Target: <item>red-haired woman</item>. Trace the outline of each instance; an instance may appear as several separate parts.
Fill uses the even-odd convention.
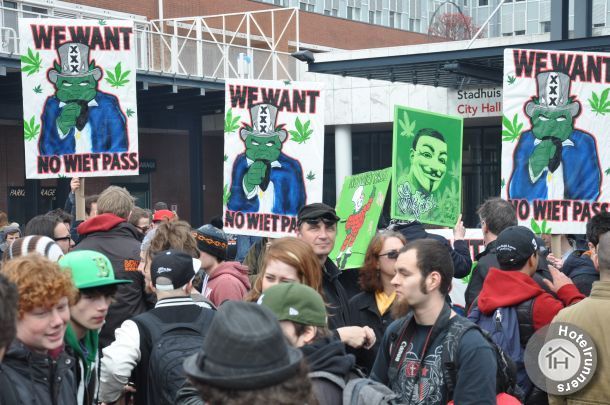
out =
[[[391,281],[394,276],[394,266],[399,251],[406,243],[404,236],[397,232],[389,231],[383,231],[377,233],[372,239],[366,252],[364,264],[359,273],[359,281],[362,292],[353,297],[349,304],[353,326],[369,326],[374,330],[376,337],[376,344],[369,350],[360,349],[356,351],[357,364],[367,369],[367,373],[371,370],[377,353],[378,347],[386,328],[393,320],[391,308],[395,298],[395,293]]]

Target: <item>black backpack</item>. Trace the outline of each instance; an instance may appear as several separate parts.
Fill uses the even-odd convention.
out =
[[[172,323],[168,324],[162,323],[154,314],[148,313],[142,314],[135,319],[150,337],[151,344],[146,373],[147,388],[146,388],[148,404],[174,404],[176,394],[186,380],[183,368],[183,362],[185,358],[201,350],[204,338],[214,315],[214,310],[203,308],[195,321],[187,323]]]
[[[441,358],[443,366],[443,374],[449,400],[453,398],[454,391],[457,378],[458,364],[457,366],[458,350],[461,339],[466,332],[472,329],[478,330],[492,348],[495,354],[497,366],[496,379],[496,394],[505,393],[511,395],[523,402],[524,394],[517,384],[517,368],[515,364],[491,338],[487,332],[481,329],[478,325],[463,317],[456,316],[450,326],[445,337],[444,336]]]

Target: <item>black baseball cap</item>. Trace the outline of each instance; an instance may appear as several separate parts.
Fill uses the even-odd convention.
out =
[[[520,270],[531,256],[537,251],[538,245],[534,233],[528,228],[521,226],[511,226],[502,231],[498,236],[496,242],[496,254],[500,269],[505,270]]]
[[[325,222],[329,222],[334,223],[338,222],[340,218],[336,214],[335,209],[323,203],[314,203],[303,206],[299,211],[297,218],[298,226],[304,222],[311,221],[324,220]]]
[[[185,252],[177,250],[167,250],[158,253],[153,259],[151,265],[151,280],[156,289],[164,291],[178,289],[182,287],[191,281],[201,266],[201,262],[197,259],[193,258]]]

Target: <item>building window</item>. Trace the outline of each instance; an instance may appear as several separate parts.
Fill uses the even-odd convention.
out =
[[[515,31],[514,34],[517,35],[525,35],[526,33],[526,31],[524,30],[518,30],[520,31]]]
[[[374,24],[375,22],[375,15],[374,11],[369,11],[369,22],[370,24]]]
[[[488,4],[488,0],[479,0],[479,6],[487,6]]]
[[[389,14],[389,26],[393,28],[395,27],[396,13],[392,11],[390,11]]]
[[[550,32],[551,25],[550,21],[544,21],[542,22],[541,23],[541,31],[544,33]]]
[[[601,22],[603,23],[597,23],[593,24],[593,27],[604,27],[605,25],[605,23]]]
[[[347,18],[350,19],[359,20],[360,18],[360,9],[356,7],[348,6],[347,9]]]

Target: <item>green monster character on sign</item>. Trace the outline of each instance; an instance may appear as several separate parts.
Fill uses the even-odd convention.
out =
[[[294,159],[282,152],[282,146],[288,136],[283,124],[277,126],[278,107],[270,104],[256,104],[249,109],[253,125],[245,125],[240,131],[240,136],[245,145],[245,153],[238,155],[233,166],[232,177],[231,193],[228,203],[228,209],[233,211],[250,212],[262,212],[286,215],[296,215],[300,207],[305,204],[305,190],[302,167],[299,161]]]
[[[48,71],[48,80],[55,85],[55,94],[47,99],[42,115],[43,121],[39,149],[41,156],[81,153],[123,152],[128,150],[128,143],[126,127],[126,118],[122,111],[117,96],[98,91],[98,84],[102,76],[101,68],[95,65],[95,61],[89,61],[89,46],[79,43],[66,43],[58,47],[59,63],[55,62],[54,67]]]
[[[510,199],[543,200],[596,200],[600,197],[601,173],[595,136],[575,127],[575,121],[580,112],[581,106],[574,96],[570,96],[570,76],[561,72],[544,72],[537,75],[538,95],[527,101],[524,110],[531,122],[531,128],[521,134],[514,153],[513,173],[509,182],[508,194]]]

